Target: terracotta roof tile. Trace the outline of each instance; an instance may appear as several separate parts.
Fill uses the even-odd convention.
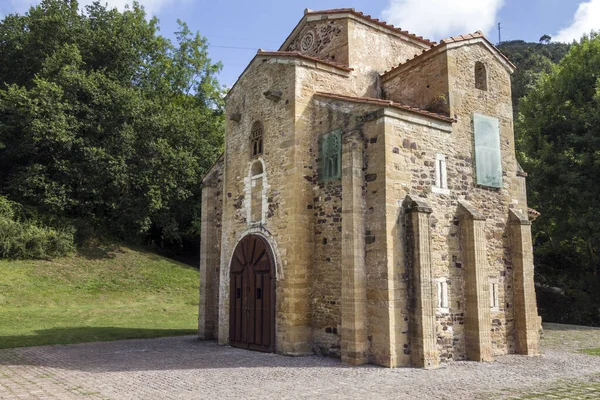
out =
[[[376,24],[383,27],[401,34],[410,38],[418,41],[430,46],[436,45],[436,42],[429,40],[411,33],[405,30],[402,30],[376,18],[374,18],[361,12],[357,11],[353,8],[337,8],[339,9],[317,10],[319,11],[311,10],[305,10],[305,14],[327,14],[348,13]]]
[[[495,46],[485,37],[481,31],[476,31],[475,33],[469,34],[452,37],[445,39],[441,40],[440,43],[435,46],[433,46],[429,49],[424,49],[421,53],[415,54],[413,58],[407,60],[393,68],[389,71],[385,71],[381,76],[383,76],[397,69],[402,67],[416,59],[419,59],[426,54],[428,54],[444,45],[457,42],[478,38],[480,38],[484,40],[495,49],[500,56],[510,65],[514,68],[516,68],[512,62]]]
[[[315,95],[321,97],[345,101],[376,105],[395,108],[421,114],[447,122],[456,122],[456,120],[446,115],[435,113],[425,110],[389,100],[378,99],[365,97],[356,97],[324,92],[316,92]]]
[[[492,43],[488,40],[482,32],[479,30],[473,33],[450,38],[440,41],[440,44],[445,44],[478,38],[480,38],[484,40],[496,50],[498,54],[514,68],[516,68],[514,64]]]
[[[259,49],[256,55],[265,56],[288,57],[304,58],[309,60],[314,61],[329,65],[335,68],[341,69],[348,72],[354,70],[343,64],[328,60],[323,59],[313,56],[308,55],[295,51],[266,51]]]

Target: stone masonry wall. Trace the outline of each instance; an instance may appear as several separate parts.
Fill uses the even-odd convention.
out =
[[[348,75],[340,71],[332,72],[318,69],[311,63],[287,59],[264,58],[255,61],[236,84],[227,99],[227,114],[225,162],[226,166],[223,213],[223,244],[221,262],[224,267],[221,275],[220,328],[219,339],[221,343],[227,343],[229,304],[229,279],[228,272],[229,258],[241,236],[252,230],[258,230],[268,237],[280,257],[277,273],[276,296],[276,331],[277,351],[289,354],[302,354],[312,351],[311,330],[310,277],[313,247],[314,223],[313,210],[307,209],[313,202],[313,170],[316,166],[315,145],[311,144],[316,138],[312,130],[310,105],[314,92],[319,90],[333,92],[347,85]],[[265,222],[262,226],[249,225],[246,220],[244,177],[248,176],[251,164],[248,139],[252,123],[260,119],[264,127],[263,157],[268,188],[265,196],[268,206]],[[269,100],[262,94],[268,90],[282,91],[282,98],[278,101]],[[243,116],[240,122],[233,121],[229,118],[232,113],[239,113]]]
[[[490,280],[497,280],[499,291],[499,309],[491,312],[492,324],[492,351],[494,355],[514,352],[513,289],[512,285],[513,279],[508,222],[509,208],[526,208],[526,204],[518,204],[524,197],[518,192],[521,185],[515,154],[510,79],[510,73],[493,54],[481,42],[448,49],[448,61],[451,115],[456,115],[457,119],[454,129],[457,141],[470,144],[469,152],[473,155],[473,133],[472,114],[475,112],[499,118],[503,177],[503,188],[495,189],[476,186],[474,175],[470,180],[471,189],[467,200],[486,217],[485,231],[487,244],[488,269]],[[487,90],[475,89],[475,64],[478,60],[485,65],[487,74]]]
[[[291,283],[287,269],[301,258],[294,250],[294,224],[295,206],[292,201],[294,188],[292,178],[295,174],[292,149],[296,142],[294,129],[295,65],[266,58],[252,64],[230,93],[226,101],[227,107],[223,217],[223,227],[221,261],[222,266],[219,319],[219,343],[227,343],[229,330],[229,268],[230,258],[236,245],[243,235],[251,230],[258,231],[269,239],[279,263],[276,273],[276,344],[278,352],[291,353],[300,353],[308,351],[308,337],[302,337],[302,327],[307,325],[307,303],[304,313],[302,304],[295,304],[289,287]],[[245,177],[249,176],[252,161],[250,157],[249,138],[252,123],[258,120],[263,124],[263,152],[262,158],[269,188],[266,194],[268,209],[264,226],[249,225],[246,220],[247,214],[245,207]],[[282,91],[282,99],[277,102],[268,99],[262,94],[269,89]],[[234,113],[241,113],[241,121],[237,122],[229,118]]]
[[[342,279],[341,262],[341,249],[342,191],[341,180],[318,183],[318,175],[316,168],[312,177],[315,183],[313,204],[306,207],[313,209],[315,221],[314,230],[314,246],[312,280],[312,321],[314,349],[317,353],[340,357],[341,321],[341,283]]]
[[[354,83],[359,96],[381,98],[381,91],[379,83],[379,75],[406,61],[428,48],[424,44],[413,42],[392,34],[387,30],[373,27],[361,21],[349,20],[349,66],[354,69],[352,74],[355,78]]]
[[[455,216],[458,197],[467,195],[468,187],[467,181],[471,171],[468,155],[461,154],[460,147],[452,140],[451,124],[422,119],[415,122],[393,118],[386,118],[385,156],[389,166],[386,178],[386,198],[390,213],[397,216],[397,221],[388,221],[387,240],[394,245],[389,251],[394,255],[393,265],[401,279],[398,281],[400,299],[397,303],[404,321],[408,314],[406,286],[408,278],[405,267],[406,251],[397,238],[406,236],[404,222],[406,217],[396,203],[410,194],[424,199],[433,209],[430,220],[432,279],[448,278],[449,313],[437,312],[437,341],[441,360],[464,358],[463,321],[463,281],[462,262],[459,249],[458,228]],[[439,152],[447,155],[448,186],[450,190],[450,195],[432,193],[432,187],[435,183],[435,159]],[[406,334],[408,326],[405,322],[398,325],[395,335],[403,347],[410,348]],[[399,352],[398,357],[402,359],[403,354]],[[433,290],[436,297],[437,304],[437,290]]]
[[[223,183],[223,171],[224,163],[221,156],[211,168],[203,179],[201,227],[201,253],[199,269],[200,275],[199,322],[199,336],[204,339],[215,339],[218,334],[218,308],[219,296],[220,262],[222,219]]]
[[[383,77],[382,85],[385,98],[415,107],[438,113],[448,115],[449,113],[448,94],[448,79],[447,58],[446,53],[442,52],[429,56],[423,56],[427,58],[408,62],[406,66]]]
[[[342,242],[342,189],[341,180],[319,182],[317,161],[318,155],[318,136],[340,128],[343,134],[356,129],[365,129],[362,117],[372,111],[374,107],[347,103],[344,107],[337,107],[337,103],[315,97],[311,105],[311,123],[312,129],[311,146],[314,150],[313,159],[313,203],[306,206],[314,211],[314,246],[312,280],[312,316],[314,349],[319,353],[340,357],[341,323]]]
[[[508,230],[508,208],[527,209],[526,204],[518,204],[525,198],[519,192],[521,178],[517,176],[518,168],[515,153],[510,78],[510,73],[493,54],[480,43],[448,49],[448,61],[451,115],[456,115],[458,120],[455,126],[456,137],[465,143],[473,140],[472,114],[475,112],[499,118],[503,177],[503,188],[499,190],[475,186],[468,200],[487,217],[486,226],[487,253],[490,279],[498,279],[500,306],[498,311],[492,311],[492,350],[494,355],[514,352],[513,289],[512,285],[513,277]],[[484,62],[487,74],[487,91],[475,88],[475,61]]]

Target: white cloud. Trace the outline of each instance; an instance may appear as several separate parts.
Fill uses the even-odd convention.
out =
[[[17,12],[22,14],[28,10],[30,6],[39,3],[39,0],[8,0],[7,4],[2,1],[5,4],[0,5],[0,16],[10,13]],[[167,6],[176,3],[186,1],[184,0],[138,0],[138,3],[144,7],[146,12],[149,16],[156,15],[158,11]],[[100,0],[102,4],[108,3],[109,7],[115,7],[122,11],[125,7],[125,5],[132,5],[133,0]],[[90,4],[95,0],[79,0],[79,4],[80,8]]]
[[[480,30],[487,34],[497,21],[496,15],[503,5],[505,0],[389,0],[388,7],[382,12],[382,18],[395,26],[430,39],[438,40],[453,36],[474,32]]]
[[[600,0],[590,0],[579,5],[570,26],[563,29],[553,36],[553,41],[566,42],[571,42],[574,40],[579,40],[584,34],[588,34],[593,30],[600,30]]]

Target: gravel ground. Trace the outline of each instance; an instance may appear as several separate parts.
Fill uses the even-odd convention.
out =
[[[47,346],[0,350],[0,399],[188,399],[192,398],[247,399],[270,398],[293,399],[317,398],[326,399],[358,398],[443,399],[512,399],[523,398],[600,399],[600,358],[572,352],[580,348],[600,347],[600,329],[548,324],[545,328],[542,357],[503,356],[490,363],[453,362],[431,371],[409,368],[387,369],[373,366],[349,367],[340,364],[338,360],[314,356],[296,358],[241,350],[217,345],[213,342],[199,342],[193,336],[67,345]]]

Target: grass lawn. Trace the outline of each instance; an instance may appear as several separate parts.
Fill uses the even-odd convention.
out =
[[[582,352],[589,355],[600,356],[600,348],[592,348],[590,349],[585,349],[579,350]]]
[[[198,271],[191,267],[146,251],[122,246],[114,246],[81,250],[75,255],[51,261],[14,261],[0,260],[0,348],[6,348],[53,344],[64,344],[134,338],[145,338],[196,333],[198,310]]]

